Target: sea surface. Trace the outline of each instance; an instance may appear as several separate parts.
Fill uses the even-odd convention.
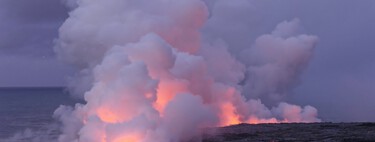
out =
[[[61,105],[69,105],[73,106],[77,101],[77,100],[70,97],[70,96],[64,88],[0,88],[0,139],[8,138],[13,136],[18,133],[25,133],[26,130],[31,132],[46,131],[42,129],[53,128],[49,126],[54,124],[58,125],[58,123],[53,117],[53,111]],[[53,130],[57,133],[59,130]]]

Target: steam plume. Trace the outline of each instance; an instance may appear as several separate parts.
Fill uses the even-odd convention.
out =
[[[310,106],[301,107],[284,102],[277,96],[283,96],[296,84],[300,73],[308,63],[318,37],[298,33],[299,20],[280,23],[272,33],[260,36],[253,45],[245,48],[242,57],[228,51],[232,47],[222,39],[208,40],[203,40],[201,29],[205,25],[209,14],[205,3],[200,0],[110,0],[106,1],[92,0],[79,0],[77,8],[70,12],[70,16],[60,28],[60,34],[55,49],[61,59],[82,68],[82,72],[75,84],[89,84],[90,88],[84,95],[85,104],[77,104],[74,109],[63,105],[55,111],[55,117],[63,123],[62,133],[58,141],[67,142],[73,141],[86,142],[121,142],[126,141],[155,142],[175,142],[187,140],[199,135],[200,129],[206,127],[223,126],[242,123],[313,122],[320,121],[317,117],[317,110]],[[263,99],[272,100],[275,105],[270,109],[262,103]],[[244,58],[240,62],[237,58]]]

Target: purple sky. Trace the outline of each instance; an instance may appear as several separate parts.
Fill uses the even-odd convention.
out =
[[[67,16],[67,10],[58,0],[20,0],[16,1],[12,0],[2,0],[0,3],[0,81],[0,87],[7,86],[61,86],[65,84],[65,76],[71,73],[70,68],[56,60],[52,47],[54,38],[56,38],[59,27]]]
[[[356,1],[352,0],[310,0],[306,1],[292,0],[250,0],[257,9],[252,13],[239,15],[239,18],[243,19],[251,25],[249,37],[252,41],[261,34],[270,32],[278,22],[295,18],[299,18],[306,32],[318,36],[319,41],[312,60],[308,68],[303,74],[301,83],[294,91],[294,95],[288,100],[298,104],[309,104],[316,107],[319,111],[320,116],[326,120],[341,121],[375,121],[375,36],[375,1],[371,0]],[[57,61],[53,49],[53,41],[57,36],[58,28],[68,15],[68,9],[58,0],[0,0],[0,87],[13,86],[65,86],[67,76],[74,73],[74,69]],[[242,37],[232,37],[240,41]]]

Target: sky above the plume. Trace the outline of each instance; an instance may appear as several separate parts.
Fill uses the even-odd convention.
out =
[[[250,42],[238,42],[238,44],[252,44],[257,37],[265,33],[270,33],[278,23],[296,18],[300,20],[304,32],[319,37],[319,41],[309,66],[302,74],[301,82],[298,87],[294,89],[293,94],[289,101],[298,104],[315,106],[319,111],[319,115],[326,121],[375,121],[375,39],[375,28],[375,1],[371,0],[356,1],[352,0],[310,0],[306,1],[292,0],[249,0],[252,4],[249,10],[236,11],[237,16],[232,19],[243,19],[247,25],[249,34],[245,37],[240,35],[231,38],[239,40],[245,40]],[[58,61],[53,50],[54,40],[58,34],[58,29],[68,16],[69,8],[58,0],[0,0],[0,87],[41,86],[65,86],[68,76],[75,74],[75,69]],[[213,7],[215,0],[206,0],[209,9]],[[235,53],[236,47],[231,48]],[[226,13],[225,8],[222,14]]]

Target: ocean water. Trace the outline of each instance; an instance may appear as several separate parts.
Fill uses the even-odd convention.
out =
[[[33,132],[42,131],[46,131],[45,129],[55,128],[54,133],[58,134],[58,127],[50,127],[53,125],[58,125],[58,123],[53,117],[53,111],[61,105],[73,105],[78,101],[71,98],[69,94],[62,88],[0,88],[0,139],[8,138],[13,136],[18,133],[25,133],[26,130]]]

